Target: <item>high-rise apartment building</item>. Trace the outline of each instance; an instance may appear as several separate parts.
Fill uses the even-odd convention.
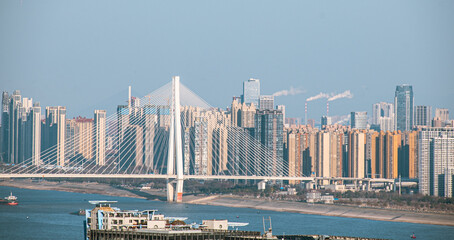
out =
[[[40,104],[37,102],[33,104],[33,105],[27,115],[27,120],[23,123],[25,124],[24,142],[24,160],[31,158],[33,165],[38,165],[42,164],[41,159],[41,109]]]
[[[252,103],[253,104],[247,105],[246,103],[240,104],[237,100],[233,100],[231,106],[231,116],[232,124],[235,126],[246,128],[254,128],[255,124],[256,105]]]
[[[230,128],[231,124],[231,120],[225,112],[214,110],[210,110],[194,107],[182,107],[182,116],[188,116],[191,120],[184,124],[183,148],[184,156],[184,162],[183,166],[185,174],[193,174],[208,175],[217,174],[229,170],[238,174],[238,164],[239,160],[234,157],[240,157],[236,154],[240,146],[239,144],[232,144],[228,147],[229,142],[228,139],[230,132],[235,132],[235,130],[243,131],[243,129],[236,126]],[[232,104],[234,110],[237,106],[252,107],[245,104],[239,104],[235,99]],[[229,153],[235,153],[232,157],[229,163]],[[235,111],[241,116],[241,111],[232,110],[232,115]],[[242,146],[247,145],[247,143],[241,142]],[[245,152],[242,157],[248,154]]]
[[[274,108],[274,96],[272,95],[260,95],[259,98],[259,109],[262,110],[273,110]]]
[[[419,193],[426,195],[444,196],[449,195],[449,182],[450,184],[449,178],[453,179],[453,175],[445,175],[453,172],[450,169],[454,168],[454,128],[449,127],[443,128],[428,127],[426,128],[422,128],[419,133],[418,144],[418,152],[419,164],[418,168],[419,176]]]
[[[104,166],[106,162],[105,163],[106,147],[106,111],[104,110],[95,110],[94,113],[94,132],[93,130],[94,138],[94,145],[93,143],[94,151],[94,156],[96,164],[100,166]]]
[[[60,166],[64,166],[66,162],[65,159],[65,138],[66,116],[66,107],[58,106],[53,107],[46,107],[46,118],[44,126],[42,126],[42,146],[41,144],[42,153],[41,157],[45,163],[49,163],[56,164]]]
[[[367,112],[351,112],[351,128],[354,129],[367,129]]]
[[[9,108],[9,116],[8,125],[9,123],[8,141],[7,162],[15,164],[19,163],[20,159],[19,158],[20,153],[19,151],[20,143],[19,139],[21,135],[20,134],[21,127],[22,123],[22,118],[21,109],[22,105],[20,91],[16,90],[13,93],[10,99]]]
[[[8,93],[9,92],[4,91],[2,94],[2,107],[1,112],[2,116],[1,121],[1,130],[0,135],[1,133],[0,139],[1,137],[0,156],[0,161],[4,162],[8,162],[8,148],[9,124],[9,107],[10,97]]]
[[[418,155],[417,157],[418,151],[418,131],[409,131],[401,133],[402,145],[402,149],[400,153],[399,162],[399,173],[402,178],[408,178],[413,179],[418,178]]]
[[[243,82],[243,88],[242,103],[251,104],[252,102],[255,106],[259,106],[260,88],[260,80],[251,78],[248,80]]]
[[[136,125],[129,125],[126,129],[123,142],[120,147],[120,152],[121,150],[119,161],[119,168],[124,170],[129,173],[133,172],[136,167],[143,165],[143,127]]]
[[[155,145],[157,140],[157,138],[155,142],[156,132],[157,134],[158,113],[157,108],[148,104],[147,104],[142,107],[143,109],[142,124],[144,132],[144,164],[146,167],[153,168],[154,166]]]
[[[449,137],[443,133],[437,137],[433,138],[432,142],[430,146],[431,157],[431,161],[433,164],[431,167],[431,171],[433,182],[431,185],[431,195],[447,197],[452,197],[452,184],[453,183],[449,184],[449,180],[453,178],[452,171],[454,168],[454,137]]]
[[[343,167],[343,151],[342,147],[343,143],[343,133],[338,131],[319,131],[316,135],[316,149],[315,170],[317,177],[342,177]]]
[[[93,119],[82,117],[75,118],[66,120],[66,126],[65,139],[66,137],[65,146],[65,155],[68,159],[75,158],[80,158],[80,156],[87,160],[91,160],[93,157]]]
[[[417,126],[425,126],[429,127],[431,124],[432,114],[431,107],[429,106],[415,106],[414,113],[414,125]]]
[[[316,161],[317,143],[317,134],[315,130],[313,131],[300,127],[296,128],[286,129],[286,134],[287,142],[285,150],[284,157],[289,169],[289,176],[302,176],[300,175],[310,176],[315,175],[316,171]],[[291,181],[290,184],[295,184],[298,182]]]
[[[435,113],[435,118],[437,118],[443,122],[448,121],[449,119],[449,111],[448,109],[440,108],[436,108]]]
[[[348,177],[359,178],[363,178],[366,176],[365,165],[365,150],[366,137],[365,133],[356,130],[348,133],[348,152],[347,169]]]
[[[394,131],[394,123],[395,119],[394,114],[394,105],[391,103],[382,102],[374,104],[373,103],[372,114],[372,124],[376,126],[378,126],[378,130],[385,131]]]
[[[33,100],[31,98],[21,97],[20,91],[16,90],[11,96],[7,92],[3,92],[2,99],[2,125],[0,137],[1,141],[0,152],[0,161],[16,164],[29,160],[32,164],[37,165],[41,164],[40,154],[41,148],[41,109],[38,103],[33,104]]]
[[[276,109],[282,111],[283,115],[283,121],[284,125],[287,123],[286,118],[286,109],[285,105],[278,105],[277,104]]]
[[[414,126],[413,121],[414,99],[412,87],[413,86],[404,84],[405,85],[400,85],[396,87],[395,96],[394,106],[395,110],[395,130],[406,131],[410,130]]]
[[[272,158],[274,162],[267,166],[267,172],[273,175],[281,175],[283,174],[282,170],[277,167],[283,163],[283,113],[279,110],[257,110],[255,118],[255,138],[261,143],[267,147],[272,153]]]
[[[208,142],[208,123],[207,119],[202,117],[198,117],[194,123],[194,125],[191,129],[190,136],[193,143],[190,148],[192,161],[191,162],[192,169],[191,173],[198,175],[207,175],[209,166],[208,161],[209,161],[208,156],[208,152],[209,147]]]
[[[331,117],[326,116],[322,116],[321,119],[321,128],[324,129],[327,127],[325,126],[332,125],[332,121]]]

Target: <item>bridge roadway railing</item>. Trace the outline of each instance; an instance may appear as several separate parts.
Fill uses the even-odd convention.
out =
[[[206,180],[266,180],[270,181],[277,180],[289,180],[309,182],[316,181],[325,180],[338,181],[336,180],[347,181],[354,181],[377,182],[382,182],[395,183],[395,179],[375,178],[360,178],[338,177],[329,178],[327,177],[302,177],[280,176],[252,176],[230,175],[184,175],[185,180],[193,179]],[[57,174],[40,173],[30,174],[12,174],[0,173],[0,179],[9,178],[70,178],[115,179],[173,179],[177,177],[176,175],[158,174],[63,174],[65,173]]]
[[[2,173],[4,174],[0,174],[0,179],[3,178],[87,178],[110,179],[173,179],[177,177],[176,175],[158,174],[63,174],[49,174],[45,173],[31,174],[6,174]],[[225,175],[185,175],[184,178],[186,180],[190,179],[211,180],[271,180],[285,180],[308,181],[312,181],[315,179],[312,177],[299,177],[277,176],[247,176],[231,175],[233,176]]]

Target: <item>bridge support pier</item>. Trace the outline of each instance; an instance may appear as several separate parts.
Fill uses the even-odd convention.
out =
[[[170,202],[176,201],[177,202],[182,202],[183,190],[183,183],[184,179],[183,174],[183,165],[182,144],[180,110],[180,103],[179,76],[174,76],[172,79],[172,100],[170,108],[171,119],[169,133],[169,143],[167,171],[167,175],[173,175],[175,172],[174,166],[176,165],[176,171],[177,177],[175,180],[167,179],[167,201]],[[173,185],[176,179],[176,193]]]
[[[169,202],[173,202],[174,200],[174,187],[171,181],[171,180],[168,179],[167,182],[167,201]]]

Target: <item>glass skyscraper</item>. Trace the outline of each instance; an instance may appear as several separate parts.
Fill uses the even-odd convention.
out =
[[[354,129],[366,129],[367,127],[367,112],[351,112],[351,128]]]
[[[413,86],[404,84],[405,85],[400,85],[396,87],[395,96],[395,130],[406,131],[411,130],[413,123],[413,105],[414,99],[412,87]]]
[[[250,79],[244,82],[243,85],[243,90],[242,103],[250,104],[253,103],[257,109],[258,105],[259,107],[260,87],[260,80],[251,78]]]

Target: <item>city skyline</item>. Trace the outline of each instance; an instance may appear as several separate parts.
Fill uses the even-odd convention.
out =
[[[67,106],[68,117],[91,116],[93,109],[115,108],[127,98],[127,86],[132,85],[134,95],[142,96],[164,84],[171,75],[181,75],[184,82],[213,106],[224,108],[229,105],[232,95],[240,95],[242,82],[250,78],[261,79],[262,95],[271,95],[283,90],[298,89],[298,94],[274,97],[276,104],[286,105],[287,117],[304,117],[304,100],[319,93],[340,93],[350,89],[355,98],[335,100],[330,106],[330,115],[347,115],[352,111],[371,111],[372,104],[379,102],[393,102],[393,91],[395,86],[407,83],[414,87],[415,105],[425,105],[440,108],[454,109],[450,89],[454,89],[452,78],[454,71],[448,63],[453,62],[454,49],[450,47],[454,37],[451,27],[453,3],[397,2],[390,8],[374,2],[361,5],[335,3],[331,4],[295,2],[293,6],[280,5],[276,8],[266,3],[257,8],[255,2],[243,3],[239,9],[237,3],[214,5],[198,2],[171,6],[167,3],[158,4],[145,2],[139,7],[124,3],[107,4],[111,9],[104,11],[104,5],[85,2],[66,8],[54,0],[42,3],[5,1],[1,3],[3,11],[0,27],[7,37],[0,40],[0,47],[3,53],[0,59],[0,79],[2,91],[21,90],[24,96],[31,96],[43,106]],[[318,121],[325,111],[325,100],[310,102],[308,117]],[[341,11],[347,8],[357,9],[347,19]],[[200,14],[193,14],[195,9],[200,9]],[[388,12],[386,18],[380,14],[384,11]],[[84,12],[84,18],[78,18],[80,12]],[[133,18],[124,18],[131,13]],[[234,12],[237,18],[230,18]],[[217,92],[209,89],[223,89]]]
[[[351,118],[352,110],[344,115],[336,115],[330,114],[327,116],[329,109],[329,103],[333,100],[345,98],[351,99],[353,95],[348,91],[338,94],[334,93],[321,93],[306,99],[303,105],[315,100],[323,102],[326,106],[321,116],[312,118],[308,116],[308,120],[313,120],[317,126],[322,127],[323,125],[321,118],[325,117],[329,117],[330,124],[336,124],[347,125],[351,124]],[[432,106],[417,106],[415,105],[409,108],[412,109],[410,114],[411,116],[411,123],[408,130],[414,127],[421,125],[417,123],[417,118],[420,118],[418,111],[422,107],[426,107],[430,109],[434,109],[434,111],[429,110],[425,119],[427,122],[426,127],[432,125],[432,120],[438,116],[435,110],[440,111],[446,111],[449,115],[449,109],[441,107],[436,109]],[[374,115],[376,111],[377,106],[381,104],[388,104],[392,107],[394,103],[378,102],[371,104],[371,110],[362,111],[367,114],[366,121],[367,127],[373,129],[381,129],[376,127],[380,125]],[[256,100],[258,101],[266,98],[267,109],[277,109],[281,106],[286,108],[286,106],[274,101],[276,94],[272,95],[258,95],[259,99]],[[92,112],[84,115],[80,113],[71,112],[67,112],[68,119],[73,119],[83,117],[90,117],[96,109],[87,109]],[[10,92],[13,93],[18,90],[24,97],[24,101],[35,102],[39,105],[42,105],[39,100],[31,96],[26,96],[22,94],[22,90],[16,89],[16,90]],[[115,114],[115,108],[121,104],[117,105],[107,106],[104,110],[108,116]],[[303,116],[286,116],[294,119],[298,119],[302,120],[301,124],[305,124],[305,117],[303,112]],[[233,94],[232,97],[235,98],[241,102],[244,94]],[[146,96],[137,96],[131,95],[131,100],[139,99],[139,106],[141,98]],[[212,106],[224,110],[230,110],[231,106],[222,107]],[[412,87],[412,85],[406,84],[396,86],[397,89],[403,86],[407,86]],[[42,108],[53,106],[63,106],[58,104],[52,104]],[[254,105],[257,109],[261,108],[260,103],[256,106]],[[124,102],[128,102],[128,96],[122,96],[126,98]],[[330,120],[334,116],[338,120],[336,121]],[[43,114],[41,114],[41,120],[45,119]],[[392,110],[394,115],[394,111],[398,111],[397,108]],[[385,126],[385,131],[394,129],[387,129]],[[245,83],[250,81],[250,79],[243,82]],[[7,91],[3,91],[4,94],[9,92]],[[390,123],[395,121],[392,118]],[[260,91],[260,82],[259,84],[259,93]],[[260,81],[259,79],[255,79],[253,80]],[[274,107],[270,108],[272,104]]]

